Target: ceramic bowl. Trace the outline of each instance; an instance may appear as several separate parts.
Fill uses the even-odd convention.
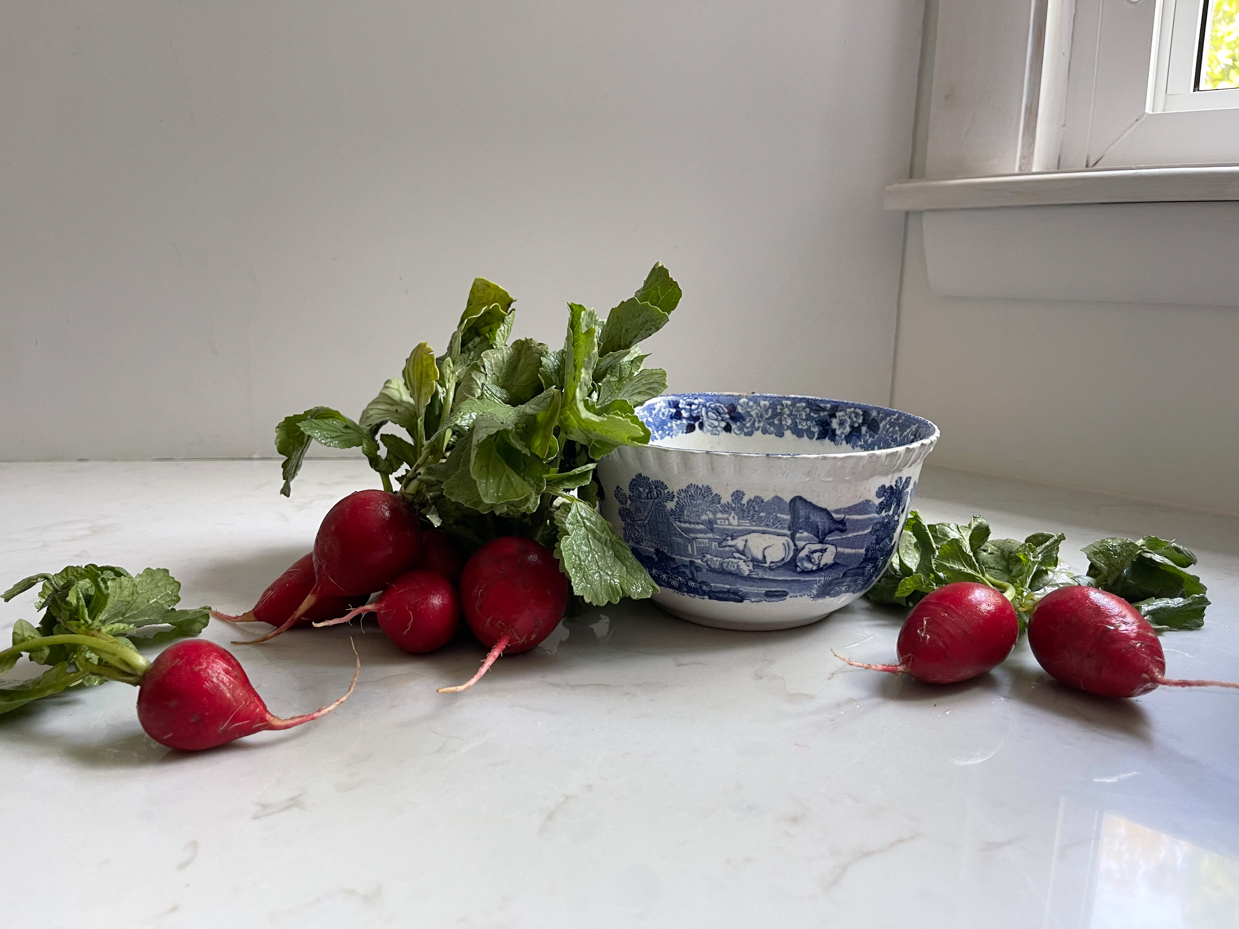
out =
[[[940,431],[929,421],[907,413],[860,403],[796,396],[691,393],[660,396],[637,410],[653,435],[649,446],[618,448],[598,464],[602,511],[662,589],[653,599],[679,617],[709,626],[743,630],[775,630],[813,623],[864,594],[874,584],[891,557],[909,508],[923,461],[935,445]]]

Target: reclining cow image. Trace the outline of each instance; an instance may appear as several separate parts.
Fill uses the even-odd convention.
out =
[[[833,563],[838,549],[824,540],[833,533],[843,533],[847,531],[846,519],[834,515],[827,508],[818,506],[800,495],[789,500],[790,522],[788,534],[769,531],[753,531],[718,543],[719,548],[734,551],[739,558],[714,559],[719,563],[710,567],[746,576],[752,572],[744,568],[739,562],[770,568],[780,567],[795,559],[796,570],[805,573],[813,572]]]

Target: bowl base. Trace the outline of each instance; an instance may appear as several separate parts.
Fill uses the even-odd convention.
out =
[[[681,609],[679,605],[659,601],[659,604],[663,609],[679,618],[696,624],[714,628],[738,631],[778,631],[813,624],[827,617],[835,608],[829,609],[819,615],[797,618],[756,620],[737,617],[729,617],[696,613]]]

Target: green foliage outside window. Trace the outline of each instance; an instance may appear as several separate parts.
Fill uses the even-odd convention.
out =
[[[1214,0],[1211,27],[1206,47],[1199,85],[1201,90],[1223,89],[1239,87],[1239,0]]]

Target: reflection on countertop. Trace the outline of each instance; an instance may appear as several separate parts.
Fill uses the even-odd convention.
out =
[[[571,617],[538,650],[502,661],[476,689],[451,698],[434,691],[473,672],[482,651],[464,635],[436,655],[410,659],[371,627],[296,632],[261,647],[235,649],[273,711],[286,714],[328,702],[352,672],[351,633],[364,663],[356,695],[337,713],[295,732],[261,735],[197,757],[168,753],[139,732],[130,688],[116,684],[0,718],[0,782],[6,786],[8,840],[26,866],[5,868],[0,881],[12,925],[67,925],[88,911],[95,925],[236,926],[866,926],[1205,929],[1239,924],[1239,692],[1160,690],[1132,701],[1105,701],[1051,683],[1021,643],[1008,663],[977,681],[942,688],[842,666],[829,650],[872,662],[891,658],[900,615],[858,603],[813,626],[776,633],[738,633],[693,626],[646,604],[620,603]],[[276,462],[0,464],[0,580],[86,560],[169,567],[185,584],[185,600],[239,611],[311,544],[318,519],[343,492],[372,484],[363,461],[310,461],[290,501],[279,497]],[[1163,638],[1172,674],[1239,679],[1239,520],[1115,498],[926,469],[915,505],[934,520],[984,513],[1001,536],[1058,528],[1069,534],[1063,553],[1082,569],[1081,545],[1108,534],[1173,536],[1197,551],[1213,602],[1205,629]],[[27,895],[28,872],[72,875],[57,893]],[[25,597],[0,609],[2,628],[34,611]],[[213,624],[206,635],[223,643],[234,636]]]

